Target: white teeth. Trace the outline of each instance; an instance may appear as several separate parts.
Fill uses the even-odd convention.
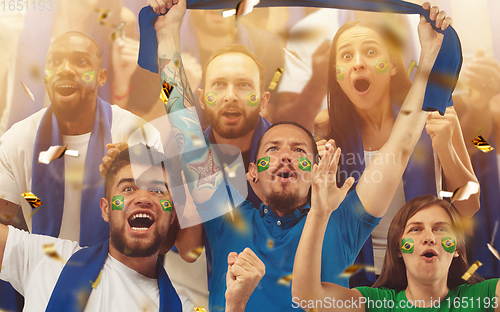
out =
[[[150,215],[141,213],[137,213],[139,214],[134,214],[132,218],[132,220],[134,220],[138,218],[148,218],[149,220],[153,220],[153,219]]]
[[[148,228],[142,228],[136,227],[132,227],[133,230],[144,231],[148,230]]]

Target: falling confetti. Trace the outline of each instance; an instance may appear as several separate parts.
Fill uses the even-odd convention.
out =
[[[1,219],[2,223],[5,223],[10,224],[14,219],[15,218],[15,214],[11,214],[1,213],[0,216],[0,221]]]
[[[101,280],[102,270],[101,271],[98,276],[96,280],[95,281],[95,282],[90,281],[91,285],[92,283],[92,288],[95,289],[96,289]]]
[[[267,243],[268,250],[269,249],[273,249],[274,247],[274,240],[270,238],[268,238]]]
[[[487,153],[495,149],[480,135],[477,136],[477,137],[472,140],[473,145],[477,147],[480,150],[485,153]]]
[[[339,276],[342,277],[348,277],[357,272],[364,267],[363,266],[362,264],[354,264],[350,266]]]
[[[34,96],[33,94],[27,86],[22,82],[21,82],[23,86],[24,90],[30,97],[34,102],[35,100]]]
[[[277,284],[285,286],[290,286],[291,282],[293,278],[293,274],[289,274],[285,276],[284,276],[277,281]]]
[[[39,212],[37,211],[41,208],[39,207],[35,209],[30,213],[28,220],[32,220],[31,219],[36,212]]]
[[[198,247],[192,250],[187,253],[187,257],[194,260],[198,259],[198,258],[202,252],[204,247]]]
[[[412,60],[410,63],[410,64],[407,71],[407,77],[410,77],[411,73],[414,68],[418,68],[416,61]]]
[[[223,163],[223,166],[225,170],[230,178],[235,178],[236,176],[236,172],[237,168],[242,164],[240,163],[234,164],[232,168],[230,167],[225,163]]]
[[[30,205],[33,209],[38,207],[42,205],[43,204],[41,200],[34,194],[31,192],[29,191],[22,194],[21,195]]]
[[[500,256],[498,252],[493,246],[488,243],[487,242],[487,246],[491,253],[499,260],[500,260]]]
[[[53,242],[52,244],[47,244],[43,245],[43,250],[46,255],[55,260],[63,263],[65,262],[59,255],[55,249],[54,246]]]
[[[475,263],[471,265],[471,266],[467,271],[462,277],[462,279],[464,279],[466,281],[471,277],[480,266],[482,266],[482,263],[478,261],[475,262]]]
[[[79,156],[79,151],[75,150],[66,150],[64,154],[65,155],[75,157],[75,158]]]
[[[238,211],[233,210],[229,210],[232,212],[232,218],[233,218],[230,222],[230,223],[235,229],[241,233],[247,233],[249,230],[249,228],[247,224],[243,219]]]
[[[221,10],[220,13],[223,17],[224,18],[231,17],[229,16],[234,16],[236,13],[236,9],[227,9],[225,10]]]
[[[276,87],[284,70],[283,68],[277,68],[277,70],[275,72],[271,82],[268,88],[268,89],[273,90],[275,90]]]
[[[239,18],[252,12],[255,5],[259,4],[260,0],[241,0],[243,1],[239,2],[236,8],[236,20],[237,22]]]
[[[454,192],[444,191],[440,191],[439,196],[444,197],[451,198],[451,202],[458,201],[467,200],[473,194],[475,194],[479,192],[479,183],[471,181],[470,180],[467,184],[461,187],[457,188]]]
[[[283,48],[283,49],[285,53],[299,61],[302,61],[296,54],[286,48]]]
[[[167,104],[168,102],[168,100],[173,89],[173,86],[167,82],[165,81],[164,80],[162,87],[162,89],[160,95],[160,99],[161,99],[163,103]]]
[[[68,145],[63,145],[65,146],[52,146],[46,151],[44,151],[40,152],[38,160],[39,163],[48,164],[52,161],[53,161],[63,156],[66,150],[67,146]]]
[[[206,312],[206,310],[202,307],[195,307],[194,310],[196,312]]]

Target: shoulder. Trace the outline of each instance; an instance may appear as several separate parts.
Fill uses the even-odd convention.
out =
[[[470,284],[463,284],[456,287],[450,290],[450,292],[456,292],[458,297],[494,297],[499,278],[496,278],[483,281],[474,285]]]
[[[112,122],[113,123],[112,127],[117,126],[118,126],[123,122],[128,121],[128,122],[132,121],[137,122],[137,127],[141,126],[146,123],[143,119],[127,110],[126,110],[122,108],[117,105],[111,105],[113,117]]]
[[[353,288],[359,291],[363,297],[368,298],[374,299],[381,298],[386,298],[387,300],[392,299],[394,300],[397,297],[401,297],[399,296],[404,295],[404,291],[397,291],[393,289],[385,288],[376,288],[364,286],[365,287],[359,287]]]
[[[19,142],[20,138],[27,137],[33,137],[33,140],[36,136],[37,130],[41,120],[47,108],[44,108],[39,111],[33,114],[22,120],[17,122],[10,127],[2,136],[2,143],[11,138],[15,139],[16,144],[20,143]]]

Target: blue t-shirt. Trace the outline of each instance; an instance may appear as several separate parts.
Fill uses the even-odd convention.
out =
[[[247,311],[263,310],[268,311],[298,311],[292,307],[291,284],[288,278],[292,273],[295,255],[310,205],[308,204],[290,214],[279,217],[267,206],[262,205],[256,210],[251,203],[241,198],[234,189],[230,187],[236,208],[233,210],[234,222],[228,213],[204,223],[212,252],[213,264],[213,275],[209,294],[210,312],[223,311],[225,306],[227,259],[228,254],[233,251],[240,253],[247,247],[253,250],[266,266],[266,273],[247,303]],[[366,212],[356,192],[352,190],[338,208],[331,215],[324,239],[322,258],[322,280],[348,287],[348,278],[338,277],[354,260],[363,244],[380,220]],[[208,202],[198,205],[199,214],[212,213],[214,209],[227,209],[227,205],[220,204],[229,198],[225,187],[220,187]]]

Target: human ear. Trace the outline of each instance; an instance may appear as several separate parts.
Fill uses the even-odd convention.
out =
[[[200,106],[203,110],[205,110],[205,106],[204,91],[203,89],[198,88],[197,91],[198,96],[199,100]]]
[[[98,80],[98,84],[99,86],[103,86],[105,83],[107,79],[107,71],[106,69],[102,69],[99,71]]]
[[[101,198],[100,201],[100,206],[102,214],[104,221],[109,223],[109,203],[107,199],[105,198]]]

